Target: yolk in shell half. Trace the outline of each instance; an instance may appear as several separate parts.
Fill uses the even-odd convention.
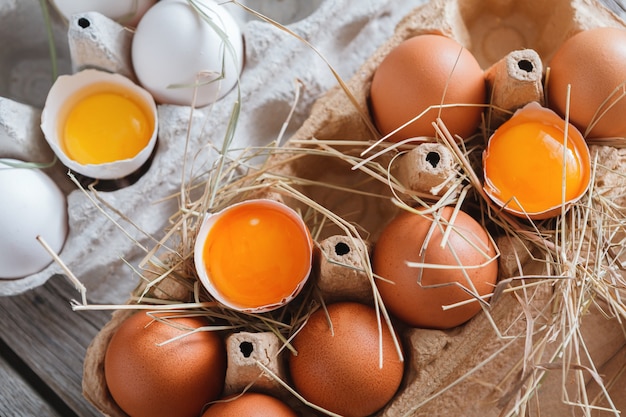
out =
[[[124,95],[113,92],[98,92],[80,99],[69,111],[63,127],[63,145],[68,156],[75,161],[82,164],[99,164],[134,158],[149,142],[153,132],[153,120],[138,102]]]
[[[311,265],[311,257],[310,234],[294,218],[274,207],[261,204],[248,204],[233,207],[222,213],[207,235],[202,254],[207,273],[214,287],[225,299],[244,308],[255,308],[279,303],[293,294],[307,276]]]
[[[559,126],[538,120],[534,121],[528,120],[516,124],[512,119],[497,130],[491,138],[484,161],[485,175],[496,198],[513,210],[530,213],[540,213],[561,205],[563,201],[572,201],[581,195],[588,183],[588,174],[576,142],[571,139],[564,141],[564,130]]]

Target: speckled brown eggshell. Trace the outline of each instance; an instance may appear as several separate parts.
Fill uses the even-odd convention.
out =
[[[604,27],[591,29],[577,33],[563,43],[549,62],[549,75],[546,89],[548,94],[549,105],[564,118],[566,114],[568,91],[568,85],[571,85],[569,108],[569,120],[588,138],[597,139],[626,137],[626,97],[617,100],[624,91],[626,79],[626,29]],[[603,115],[589,132],[585,133],[592,122],[599,107],[604,109],[609,106],[603,103],[612,94],[616,94],[608,102],[613,106]],[[614,90],[620,86],[619,92]]]
[[[453,283],[459,283],[469,289],[468,277],[478,294],[484,295],[492,292],[497,278],[496,251],[485,229],[467,213],[459,211],[445,246],[441,247],[445,226],[433,226],[433,217],[429,214],[424,216],[406,211],[394,218],[385,228],[375,246],[372,263],[374,272],[382,278],[377,280],[377,286],[386,307],[397,317],[411,326],[423,328],[448,329],[466,322],[481,310],[477,301],[447,310],[441,307],[474,298]],[[449,220],[453,211],[453,207],[445,207],[440,212],[443,219]],[[429,265],[422,268],[407,265],[407,261]]]
[[[486,99],[486,90],[484,74],[477,61],[470,51],[452,39],[442,35],[424,34],[407,39],[394,48],[383,60],[375,71],[370,89],[370,100],[372,115],[376,125],[383,135],[387,135],[432,106],[447,104],[477,105],[472,107],[454,107],[442,109],[440,114],[443,121],[452,134],[458,135],[464,139],[475,133],[479,126]],[[432,137],[436,135],[432,124],[439,115],[440,109],[432,109],[422,117],[394,134],[390,139],[396,141],[413,137],[425,136]]]
[[[318,310],[310,316],[307,322],[292,341],[298,355],[290,355],[288,363],[295,388],[305,399],[327,410],[346,417],[362,417],[370,415],[383,407],[393,397],[399,386],[402,379],[404,367],[395,347],[391,332],[382,319],[382,340],[383,366],[379,368],[379,328],[375,310],[367,305],[351,302],[340,302],[328,306],[328,317],[323,309]]]
[[[159,344],[205,325],[205,321],[198,317],[179,317],[171,318],[168,324],[154,320],[142,311],[131,316],[122,323],[110,341],[105,356],[104,369],[107,386],[116,404],[131,417],[198,417],[207,403],[219,398],[223,388],[226,364],[226,355],[224,343],[220,336],[213,332],[197,332],[163,345]],[[185,331],[174,326],[184,326]]]
[[[223,401],[214,403],[202,415],[202,417],[297,417],[297,414],[288,406],[277,398],[265,394],[253,392],[247,392],[243,394],[231,396]]]

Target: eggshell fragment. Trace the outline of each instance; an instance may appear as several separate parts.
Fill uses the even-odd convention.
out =
[[[190,334],[186,334],[207,324],[199,317],[172,316],[172,313],[161,313],[155,316],[168,322],[154,320],[151,316],[143,312],[138,312],[125,320],[119,327],[111,339],[105,354],[104,369],[107,386],[117,405],[132,417],[195,417],[199,415],[206,404],[218,398],[222,392],[226,369],[226,354],[223,342],[218,334],[210,331],[200,331]]]
[[[293,339],[293,346],[298,354],[289,356],[289,366],[295,389],[307,400],[329,411],[348,417],[364,417],[370,415],[383,407],[393,397],[401,382],[404,370],[404,366],[397,352],[391,332],[383,321],[379,322],[375,310],[367,305],[351,302],[340,302],[328,306],[327,312],[321,309],[312,314],[304,326]]]
[[[384,59],[374,73],[370,90],[371,111],[376,125],[383,135],[395,132],[390,139],[396,141],[413,137],[425,136],[429,137],[436,136],[432,123],[440,116],[452,134],[465,139],[475,133],[481,121],[481,115],[486,98],[486,87],[483,72],[472,53],[452,39],[441,35],[425,34],[407,39],[394,48]],[[449,108],[435,108],[441,105],[456,105]],[[411,121],[423,112],[427,112],[418,119]]]
[[[481,310],[479,302],[475,301],[445,310],[444,307],[492,293],[497,277],[496,250],[486,230],[476,221],[462,210],[451,220],[454,208],[445,206],[437,215],[437,220],[430,214],[422,215],[406,211],[394,218],[385,228],[375,246],[372,265],[375,273],[382,278],[377,280],[377,285],[385,306],[396,316],[411,326],[424,328],[445,329],[454,327],[466,322]],[[447,235],[447,228],[452,228]]]
[[[569,109],[569,121],[581,131],[586,138],[602,139],[615,138],[626,138],[626,100],[624,93],[626,86],[626,29],[602,27],[579,32],[564,42],[549,62],[549,74],[547,89],[550,107],[564,118]],[[568,86],[572,87],[568,97]]]

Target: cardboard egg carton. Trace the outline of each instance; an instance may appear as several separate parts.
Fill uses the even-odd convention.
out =
[[[189,149],[220,148],[236,96],[233,92],[210,107],[192,111],[187,106],[158,105],[159,130],[157,147],[149,164],[140,174],[117,184],[100,184],[100,192],[96,194],[82,192],[67,175],[67,170],[60,162],[45,170],[67,195],[69,232],[59,257],[88,289],[90,300],[95,303],[112,304],[123,302],[136,285],[137,274],[127,264],[136,265],[146,255],[141,246],[148,247],[161,237],[178,203],[170,197],[180,190],[182,177],[190,177],[190,172],[181,172],[185,155],[185,141],[189,139]],[[256,18],[238,6],[227,4],[229,9],[240,23],[246,45],[245,69],[240,81],[242,108],[233,147],[262,146],[275,139],[288,115],[296,93],[295,82],[300,79],[304,87],[286,132],[289,136],[306,118],[315,99],[337,83],[329,69],[318,58],[316,66],[309,64],[317,58],[309,47],[286,33]],[[10,2],[0,6],[0,37],[4,42],[0,52],[0,143],[0,157],[9,157],[35,163],[49,163],[54,157],[39,128],[41,111],[52,82],[52,74],[46,27],[38,2]],[[357,9],[347,4],[320,1],[280,3],[253,0],[251,5],[308,38],[314,44],[325,45],[324,54],[341,75],[351,74],[370,53],[392,33],[395,23],[421,0],[413,0],[397,6],[390,0],[374,0]],[[58,74],[66,74],[86,68],[95,68],[118,73],[134,79],[130,54],[132,31],[95,12],[78,13],[67,22],[47,2],[58,64]],[[0,280],[0,296],[15,295],[37,287],[66,272],[57,263],[52,262],[43,271],[18,279]],[[195,163],[210,165],[217,155],[207,150]],[[327,21],[333,21],[333,31],[324,30]]]
[[[519,319],[529,312],[535,330],[548,323],[539,313],[550,299],[553,290],[548,286],[539,286],[523,300],[507,294],[494,299],[488,314],[481,313],[466,324],[449,331],[403,328],[403,337],[409,358],[404,382],[396,396],[378,415],[387,417],[408,416],[499,416],[520,411],[519,404],[525,404],[526,389],[537,378],[543,378],[539,395],[525,408],[530,415],[567,415],[578,406],[564,404],[564,387],[573,403],[580,401],[582,393],[576,392],[574,380],[562,381],[561,367],[544,373],[542,366],[548,367],[558,345],[550,343],[542,353],[530,351],[533,340],[526,337],[528,321]],[[474,54],[484,70],[493,104],[511,112],[531,101],[543,101],[542,85],[545,65],[563,41],[578,31],[602,26],[625,27],[622,20],[595,1],[569,0],[546,3],[538,1],[516,2],[457,0],[435,0],[409,13],[397,27],[394,35],[371,56],[348,83],[358,107],[367,114],[369,89],[374,72],[389,51],[405,39],[424,33],[438,33],[454,38]],[[291,139],[304,147],[310,139],[377,139],[344,91],[337,87],[316,102],[310,117]],[[623,352],[626,345],[618,320],[606,320],[599,309],[592,308],[581,324],[581,331],[589,345],[595,365],[607,375],[607,381],[616,376],[615,362],[625,363],[613,356],[618,352]],[[346,205],[341,193],[312,187],[302,191],[317,200],[318,196],[335,212],[362,226],[375,247],[376,238],[394,213],[393,205],[366,199]],[[279,166],[285,175],[329,182],[341,186],[361,183],[361,178],[342,160],[329,158],[325,165],[316,157],[304,158]],[[496,241],[501,253],[499,279],[503,280],[522,274],[529,276],[546,274],[543,264],[531,260],[523,250],[504,237]],[[594,151],[616,170],[625,154],[622,148],[594,147]],[[626,404],[621,394],[626,384],[624,377],[616,379],[610,392],[616,409],[626,411]],[[614,195],[623,201],[623,180],[606,177],[604,188],[618,187]],[[596,395],[601,391],[589,373],[582,376],[589,396]],[[505,119],[506,114],[494,114],[490,128],[494,128]],[[596,405],[606,407],[610,404],[599,395]],[[546,334],[539,331],[533,334],[534,341]],[[349,149],[356,156],[366,148]],[[320,276],[321,281],[333,281],[332,276]],[[362,191],[383,192],[378,188],[366,188]],[[366,265],[352,264],[354,269],[364,269]],[[354,205],[364,208],[355,215]],[[383,165],[389,161],[380,158]]]
[[[389,51],[403,40],[422,33],[437,32],[452,37],[472,51],[486,71],[491,88],[502,86],[494,91],[494,98],[505,109],[513,110],[529,101],[541,99],[541,72],[537,67],[544,65],[562,41],[577,31],[598,26],[625,26],[621,20],[592,0],[553,1],[548,7],[543,1],[514,2],[466,0],[434,0],[406,14],[393,33],[357,70],[346,84],[356,100],[353,104],[341,88],[334,87],[316,101],[309,113],[295,121],[302,125],[291,136],[288,147],[316,146],[313,139],[373,141],[378,137],[362,117],[367,114],[369,88],[374,71]],[[513,411],[526,382],[541,376],[535,372],[554,352],[549,350],[531,358],[533,362],[521,363],[527,352],[525,311],[520,300],[509,294],[502,294],[487,313],[481,313],[465,325],[446,331],[398,327],[405,346],[407,365],[404,381],[396,396],[377,416],[498,416]],[[362,257],[354,254],[368,253],[385,225],[398,210],[391,202],[366,196],[346,199],[341,192],[322,187],[308,186],[300,190],[313,200],[359,226],[366,232],[369,242],[362,248],[333,228],[326,228],[320,236],[321,260],[317,266],[322,293],[330,299],[338,296],[370,302],[364,280]],[[107,203],[114,207],[121,205],[131,213],[141,213],[147,200],[154,201],[176,190],[165,178],[182,175],[170,161],[185,158],[176,144],[189,113],[187,109],[162,105],[159,115],[162,120],[159,149],[152,164],[151,174],[140,178],[136,184],[106,195]],[[306,156],[292,161],[276,154],[267,162],[274,172],[390,196],[388,186],[380,182],[361,182],[369,177],[338,158]],[[288,381],[282,356],[276,355],[276,340],[264,334],[236,334],[227,339],[229,362],[226,389],[234,393],[258,377],[252,358],[270,358],[266,366]],[[84,395],[108,416],[126,417],[108,394],[102,371],[102,361],[111,335],[129,312],[118,310],[89,347],[85,360]],[[624,348],[624,339],[615,320],[609,322],[596,312],[581,325],[592,340],[599,340],[591,355],[604,370],[619,369],[615,353]],[[120,255],[132,258],[140,252],[127,243],[107,241],[113,234],[98,236],[100,229],[112,231],[104,217],[82,193],[74,191],[69,197],[74,219],[82,217],[89,237],[81,242],[106,241],[109,247],[117,247]],[[518,275],[521,264],[525,275],[541,275],[544,271],[542,263],[530,261],[524,252],[506,239],[500,239],[500,279]],[[563,415],[571,410],[561,402],[560,370],[548,374],[539,394],[541,415]],[[416,177],[416,188],[428,181],[422,192],[437,189],[438,181],[448,175],[436,170],[447,166],[424,163],[421,170],[413,170],[401,175],[407,182]],[[96,269],[112,270],[110,252],[99,261],[76,265],[77,276],[101,275]],[[546,286],[536,286],[526,306],[540,310],[550,298],[551,290]],[[305,30],[341,14],[327,1]],[[289,395],[271,379],[258,380],[259,388],[289,400]],[[261,86],[249,81],[246,98],[265,112],[274,101],[254,102],[253,93]],[[75,258],[70,251],[61,255],[82,261],[95,258],[94,248],[82,248]],[[446,149],[432,149],[415,155],[414,164],[434,152],[447,162]],[[254,75],[267,76],[273,71],[252,59],[250,65]],[[619,150],[604,150],[618,167],[625,157]],[[231,102],[227,100],[213,109],[214,114],[225,118]],[[142,230],[157,232],[164,225],[160,220],[141,225]],[[365,148],[337,146],[344,153],[357,155]],[[185,289],[165,291],[180,301],[187,296]],[[520,68],[519,61],[531,61],[533,71]],[[200,132],[194,132],[193,146],[201,146]],[[250,39],[248,50],[256,48],[263,42]],[[295,62],[302,49],[287,56],[289,62]],[[297,207],[299,203],[283,195],[285,203]],[[284,101],[289,92],[282,90],[275,94]],[[242,355],[242,343],[249,347],[249,355]],[[321,45],[331,40],[319,35]],[[174,207],[159,207],[170,214]],[[616,408],[626,410],[626,404],[619,403]],[[624,387],[625,381],[618,380],[617,387]],[[205,115],[200,112],[196,116],[200,122]],[[378,160],[388,164],[387,155]],[[542,317],[534,317],[539,327]],[[302,415],[315,415],[309,409]],[[286,56],[275,56],[276,63]],[[511,52],[525,50],[520,56]],[[147,240],[137,234],[140,243]],[[614,400],[624,401],[619,394]]]
[[[544,373],[538,371],[555,354],[556,344],[550,344],[542,354],[528,351],[533,341],[525,336],[529,322],[520,319],[529,310],[539,312],[550,300],[552,288],[539,285],[525,301],[507,294],[494,300],[488,314],[481,313],[466,324],[449,331],[403,328],[403,338],[410,356],[404,382],[394,399],[378,415],[387,417],[406,416],[498,416],[520,411],[519,404],[526,404],[523,397],[534,378],[544,378],[537,399],[525,410],[532,415],[566,415],[578,407],[564,404],[563,386],[574,403],[582,399],[572,380],[563,382],[560,368]],[[542,85],[545,65],[563,41],[578,31],[603,26],[625,27],[624,22],[597,2],[572,0],[547,3],[537,1],[517,2],[454,0],[435,0],[411,12],[397,27],[395,33],[360,69],[347,85],[360,108],[367,113],[369,87],[375,70],[388,52],[405,39],[419,34],[436,32],[454,38],[473,53],[485,71],[492,104],[512,112],[530,101],[543,101]],[[311,115],[293,139],[303,144],[307,139],[374,138],[358,111],[341,89],[336,88],[316,103]],[[581,331],[592,350],[590,355],[609,380],[616,375],[614,354],[626,349],[618,320],[606,320],[599,310],[592,309],[581,325]],[[330,208],[364,227],[373,244],[393,212],[393,206],[375,201],[362,201],[362,217],[349,217],[354,207],[345,207],[339,191],[333,198],[328,190],[306,189],[308,195],[323,195],[326,201],[337,201],[338,205]],[[302,158],[295,164],[281,165],[286,175],[327,181],[336,172],[335,185],[360,184],[358,174],[350,173],[343,161],[331,159],[319,170],[320,161],[311,156],[309,164]],[[503,280],[522,274],[530,276],[546,274],[543,264],[531,260],[523,250],[504,237],[496,241],[501,253],[499,278]],[[594,151],[614,169],[625,156],[622,149],[595,146]],[[626,403],[620,393],[626,385],[624,377],[617,379],[611,391],[615,409],[626,410]],[[609,183],[618,188],[614,193],[623,200],[623,180],[606,177],[604,187],[610,188]],[[588,373],[583,377],[589,396],[598,394],[599,390]],[[535,330],[547,323],[541,315],[531,314]],[[505,114],[493,114],[491,129],[504,120]],[[533,335],[534,340],[540,339],[545,333],[539,331]],[[596,405],[606,407],[608,402],[601,398]],[[319,279],[333,281],[332,276]],[[356,155],[361,149],[350,150]],[[365,265],[353,265],[357,270]]]

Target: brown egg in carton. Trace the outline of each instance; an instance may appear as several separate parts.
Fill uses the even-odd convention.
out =
[[[553,287],[549,284],[530,286],[519,292],[499,293],[487,312],[482,312],[465,324],[450,330],[428,330],[398,325],[406,354],[405,376],[398,393],[376,416],[489,416],[512,415],[521,410],[530,415],[566,415],[578,407],[564,403],[563,389],[570,393],[572,402],[576,403],[575,380],[563,384],[561,370],[551,361],[557,354],[558,343],[546,344],[542,351],[535,351],[533,341],[546,336],[547,317],[541,316],[545,306],[553,300]],[[453,38],[473,52],[484,69],[493,105],[511,112],[529,102],[543,100],[543,66],[562,42],[578,31],[601,26],[625,27],[622,21],[595,1],[577,0],[552,2],[549,7],[541,1],[517,2],[458,0],[435,0],[410,12],[397,27],[394,35],[367,60],[346,85],[356,101],[354,103],[340,87],[332,89],[316,102],[309,117],[285,146],[297,148],[316,148],[320,141],[346,141],[346,145],[333,145],[343,155],[359,155],[367,148],[353,143],[379,139],[362,116],[367,115],[369,86],[374,72],[386,54],[403,40],[424,33],[439,33]],[[384,226],[399,210],[392,202],[389,186],[352,167],[345,159],[310,153],[291,158],[289,153],[275,153],[265,166],[275,175],[300,178],[313,185],[302,185],[298,191],[359,228],[368,237],[364,243],[346,236],[336,227],[325,227],[317,238],[319,245],[314,274],[322,296],[330,302],[349,299],[365,303],[372,303],[371,287],[364,263]],[[231,333],[226,339],[229,358],[225,393],[236,393],[248,387],[271,393],[294,404],[294,400],[284,388],[257,366],[257,359],[284,381],[289,380],[280,350],[282,343],[271,333]],[[610,389],[615,409],[626,410],[626,402],[621,394],[626,384],[619,372],[625,360],[619,355],[626,347],[620,325],[615,319],[607,320],[600,309],[606,307],[600,302],[590,310],[579,330],[592,342],[589,354],[598,370],[612,383]],[[409,189],[436,200],[446,189],[445,180],[459,167],[447,147],[429,143],[417,146],[398,160],[397,176]],[[126,417],[108,394],[103,373],[104,351],[115,329],[131,311],[115,311],[113,318],[96,337],[86,353],[83,392],[104,414],[115,417]],[[507,282],[514,277],[537,277],[547,275],[545,263],[532,257],[515,239],[499,236],[499,281]],[[593,147],[607,172],[600,176],[599,188],[619,199],[626,188],[626,181],[615,172],[626,160],[626,156],[620,148]],[[171,282],[174,286],[160,296],[184,302],[190,295],[190,289]],[[305,204],[269,187],[264,197],[278,199],[295,208],[303,208]],[[578,374],[591,399],[601,391],[589,374]],[[536,399],[526,406],[527,389],[539,380],[543,380]],[[493,113],[492,127],[503,121],[507,113]],[[384,166],[392,161],[386,153],[375,160]],[[342,187],[364,192],[346,197]],[[603,396],[598,396],[597,407],[609,407]],[[301,415],[317,415],[304,406]],[[134,295],[141,294],[145,287],[139,286]],[[333,184],[330,188],[314,184]]]

